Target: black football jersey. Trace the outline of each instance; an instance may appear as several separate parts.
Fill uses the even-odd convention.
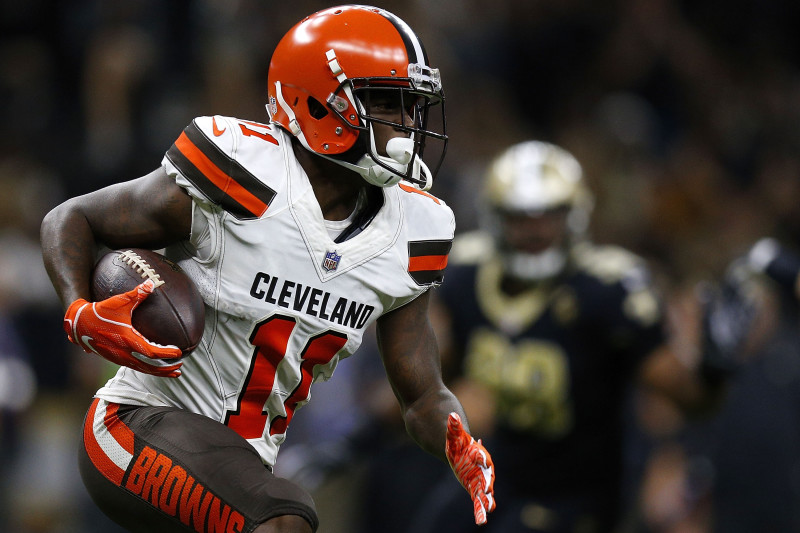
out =
[[[570,267],[559,279],[544,282],[514,297],[501,292],[502,266],[498,256],[473,263],[448,265],[445,284],[436,292],[451,314],[453,340],[458,356],[459,371],[493,391],[498,407],[498,428],[489,445],[496,465],[498,482],[513,485],[514,490],[534,496],[542,493],[550,497],[563,493],[591,500],[593,493],[602,499],[619,489],[623,432],[622,415],[632,375],[641,359],[664,342],[662,311],[643,260],[620,248],[581,244],[573,248]]]

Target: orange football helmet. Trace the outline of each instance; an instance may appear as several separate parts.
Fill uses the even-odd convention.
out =
[[[307,17],[292,28],[281,40],[273,53],[268,75],[268,111],[271,120],[292,134],[309,150],[358,172],[369,182],[381,186],[393,185],[403,179],[427,191],[444,157],[447,140],[445,129],[444,98],[439,70],[430,67],[422,42],[406,23],[388,11],[369,6],[347,5],[323,10]],[[407,112],[398,124],[370,116],[370,98],[384,99],[389,97]],[[373,122],[388,124],[407,133],[409,137],[393,138],[386,146],[386,155],[379,155],[372,130]],[[441,142],[438,161],[432,173],[422,160],[423,149],[429,138]],[[429,112],[434,105],[442,112],[436,131],[428,130]]]

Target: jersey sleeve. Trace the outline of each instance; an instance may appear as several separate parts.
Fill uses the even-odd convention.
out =
[[[408,247],[408,273],[418,286],[427,288],[440,285],[443,281],[450,251],[452,246],[455,229],[455,219],[452,209],[441,199],[408,185],[400,184],[401,192],[405,197],[406,212],[405,216],[408,223],[407,243]]]
[[[278,145],[277,137],[270,135],[269,125],[241,121],[228,117],[214,116],[196,118],[187,126],[167,152],[163,160],[166,171],[197,201],[217,205],[238,219],[245,220],[259,218],[265,214],[276,195],[275,188],[251,172],[248,168],[267,168],[253,165],[268,163],[260,159],[271,157],[270,144]],[[252,149],[253,141],[261,144],[262,150]],[[272,158],[279,163],[279,154],[273,154]]]

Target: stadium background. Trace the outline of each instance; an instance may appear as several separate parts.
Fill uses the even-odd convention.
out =
[[[757,238],[771,234],[793,244],[800,243],[800,67],[799,4],[788,0],[536,0],[387,1],[379,4],[405,19],[424,40],[433,64],[442,70],[451,140],[445,165],[432,191],[454,207],[460,232],[477,226],[475,197],[481,173],[489,158],[510,143],[529,138],[549,140],[570,149],[583,164],[597,201],[592,232],[595,241],[621,244],[650,259],[670,301],[680,302],[697,280],[718,277],[727,263]],[[249,0],[1,1],[0,8],[0,288],[0,530],[14,533],[110,531],[86,501],[74,461],[79,425],[89,399],[110,368],[67,345],[60,330],[61,311],[44,272],[38,247],[38,226],[46,210],[71,196],[151,171],[186,124],[196,115],[218,114],[265,121],[266,77],[271,51],[284,32],[301,17],[333,3],[305,0],[282,2]],[[358,413],[341,421],[320,413],[321,433],[346,431]],[[347,371],[338,392],[346,396]]]

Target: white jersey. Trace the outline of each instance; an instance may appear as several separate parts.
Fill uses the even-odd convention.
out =
[[[454,233],[454,215],[442,200],[404,184],[383,189],[383,205],[365,230],[340,244],[332,241],[306,174],[294,156],[289,136],[276,127],[225,117],[198,117],[184,131],[163,159],[164,168],[194,198],[191,239],[165,250],[167,257],[179,263],[200,289],[206,304],[206,324],[201,345],[185,359],[178,379],[158,378],[123,367],[96,395],[106,400],[126,404],[180,407],[212,418],[233,428],[257,449],[265,463],[273,465],[294,412],[309,400],[312,382],[330,379],[338,362],[356,352],[366,328],[382,314],[406,304],[432,286],[440,283]]]

